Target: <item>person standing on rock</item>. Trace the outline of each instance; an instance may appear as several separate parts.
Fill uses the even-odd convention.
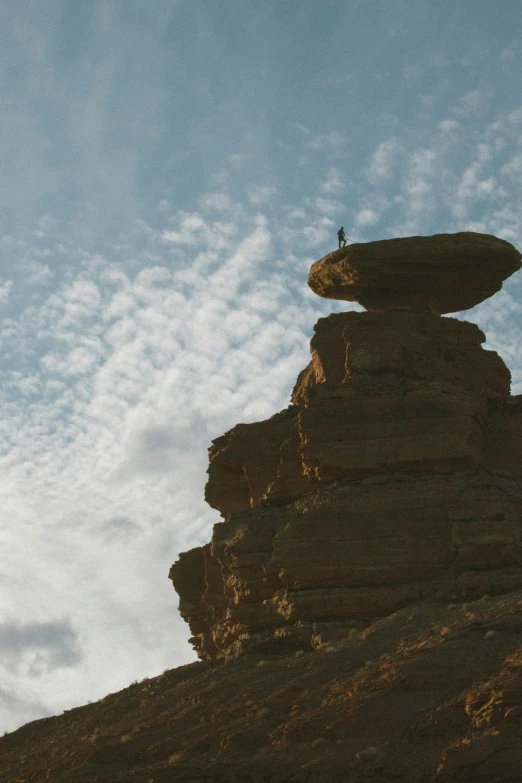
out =
[[[341,227],[337,233],[338,237],[339,247],[340,250],[341,246],[341,242],[345,244],[342,245],[342,247],[346,247],[346,241],[344,229],[341,225]]]

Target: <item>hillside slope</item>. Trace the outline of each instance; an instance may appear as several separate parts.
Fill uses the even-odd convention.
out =
[[[276,783],[334,781],[455,781],[501,783],[521,780],[522,758],[522,596],[521,590],[505,596],[449,606],[425,602],[407,608],[328,644],[322,644],[318,627],[315,651],[281,656],[248,655],[226,662],[199,662],[175,669],[62,715],[33,722],[0,739],[0,783],[78,783],[175,783],[185,781],[215,783]]]

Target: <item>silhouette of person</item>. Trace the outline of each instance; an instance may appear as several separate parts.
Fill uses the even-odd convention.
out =
[[[337,233],[339,245],[339,250],[341,247],[341,242],[343,243],[342,247],[346,247],[346,241],[344,229],[341,225],[340,229]]]

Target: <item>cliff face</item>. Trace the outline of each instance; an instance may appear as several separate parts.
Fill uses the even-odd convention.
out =
[[[201,659],[230,658],[255,650],[311,649],[331,638],[338,639],[412,602],[467,600],[510,591],[522,586],[522,398],[510,397],[510,373],[497,353],[483,349],[484,335],[475,325],[436,314],[426,302],[437,288],[432,267],[425,280],[425,300],[417,269],[415,308],[393,309],[393,291],[383,311],[335,314],[318,321],[311,343],[312,360],[296,381],[291,406],[264,422],[238,425],[212,443],[206,499],[226,520],[215,525],[211,543],[181,555],[169,573],[180,596],[180,612],[191,626],[193,643]],[[423,239],[424,257],[437,257],[443,269],[444,249],[456,243],[439,237],[395,240],[391,260],[380,249],[385,279],[416,240]],[[477,247],[490,249],[489,288],[500,288],[506,267],[499,264],[495,283],[495,238],[478,236]],[[461,268],[473,271],[472,235],[466,234]],[[359,245],[351,283],[364,276],[364,246]],[[383,290],[373,266],[374,283],[368,283],[363,299]],[[520,254],[503,241],[501,251],[510,254],[511,266],[520,266]],[[332,277],[331,255],[313,267],[326,269],[325,280]],[[440,306],[449,283],[438,286]],[[375,249],[369,245],[369,264],[375,264]],[[453,254],[449,268],[459,267]]]

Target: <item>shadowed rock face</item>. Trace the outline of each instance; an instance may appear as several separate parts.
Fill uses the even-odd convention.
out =
[[[501,289],[504,280],[521,267],[521,255],[510,243],[492,236],[470,232],[452,234],[441,234],[428,237],[408,237],[351,245],[331,253],[312,265],[308,280],[310,288],[321,297],[357,302],[369,310],[386,310],[398,308],[428,308],[437,313],[459,312],[475,306]]]
[[[201,658],[232,657],[252,650],[307,649],[313,644],[318,622],[348,631],[353,623],[369,623],[414,602],[467,600],[510,591],[522,586],[522,398],[510,396],[510,373],[496,352],[483,350],[484,335],[476,325],[421,310],[340,313],[318,320],[311,343],[312,360],[296,381],[291,406],[264,422],[238,425],[212,443],[206,499],[226,520],[215,525],[211,544],[181,555],[169,573],[181,598],[180,610],[193,631],[192,642]]]

